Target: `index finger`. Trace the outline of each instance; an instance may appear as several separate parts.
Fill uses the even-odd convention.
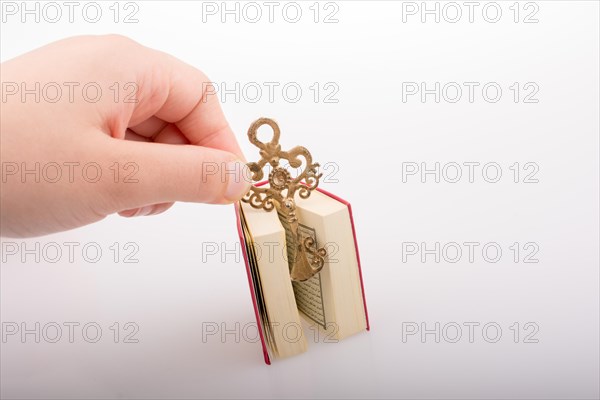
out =
[[[244,159],[241,149],[219,103],[218,97],[213,95],[214,91],[213,84],[202,71],[168,54],[152,49],[138,45],[134,55],[140,68],[136,77],[138,85],[137,102],[131,118],[131,125],[135,125],[153,116],[176,125],[191,144],[201,146],[209,147],[230,152]]]

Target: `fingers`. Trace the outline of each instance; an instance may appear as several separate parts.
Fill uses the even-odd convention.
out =
[[[130,114],[124,113],[125,120],[118,126],[128,126],[125,137],[137,142],[119,141],[112,143],[123,155],[123,159],[138,160],[140,180],[138,184],[126,186],[113,194],[116,210],[123,215],[147,215],[163,211],[164,205],[177,201],[216,203],[227,203],[239,200],[249,189],[250,184],[243,174],[245,166],[238,160],[245,160],[240,147],[224,115],[212,84],[203,72],[165,53],[144,47],[126,38],[112,37],[125,55],[121,60],[130,68],[134,65],[137,87],[136,102]],[[112,137],[124,137],[119,133],[113,133]],[[144,143],[144,138],[155,143]],[[175,144],[184,146],[170,146]]]
[[[139,125],[135,127],[129,128],[127,130],[124,137],[127,140],[133,140],[138,141],[163,143],[172,144],[191,144],[179,129],[178,129],[176,125],[167,123],[167,124],[161,127],[157,130],[151,133],[142,129],[140,131]]]
[[[111,139],[107,138],[108,149],[103,150],[123,163],[134,162],[137,168],[133,182],[107,186],[106,190],[108,198],[108,212],[119,212],[141,208],[146,206],[179,201],[224,204],[238,201],[249,189],[250,185],[247,168],[236,155],[222,150],[192,145],[175,145]],[[134,213],[149,213],[157,210],[142,209]],[[129,215],[132,211],[124,213]]]
[[[162,131],[169,123],[158,118],[153,116],[146,120],[134,126],[129,126],[129,128],[137,134],[149,138],[151,138],[157,134],[155,133]]]
[[[125,139],[149,142],[153,136],[153,141],[158,143],[173,144],[190,144],[187,140],[175,125],[167,123],[155,117],[152,117],[145,122],[130,129],[136,133],[126,134]],[[119,215],[126,217],[147,216],[156,215],[164,212],[170,208],[174,203],[168,203],[154,204],[138,208],[120,211]]]
[[[238,143],[224,115],[212,84],[207,76],[201,71],[168,54],[140,46],[135,52],[136,64],[140,70],[137,75],[138,83],[137,104],[130,119],[132,124],[137,124],[132,129],[145,137],[148,132],[162,130],[161,121],[174,124],[191,144],[223,150],[235,154],[240,160],[244,158]]]
[[[189,142],[183,133],[178,129],[176,125],[170,124],[166,126],[166,127],[156,134],[153,141],[158,143],[177,144],[189,144]]]

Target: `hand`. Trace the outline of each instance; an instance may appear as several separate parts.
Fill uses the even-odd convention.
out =
[[[98,221],[115,212],[126,217],[157,214],[166,210],[176,201],[222,204],[238,201],[249,188],[248,179],[244,179],[243,155],[215,96],[206,96],[212,89],[208,79],[201,71],[167,54],[147,48],[127,38],[112,35],[76,37],[56,42],[1,64],[2,94],[0,136],[2,171],[0,210],[2,236],[24,237],[47,234],[74,228]]]

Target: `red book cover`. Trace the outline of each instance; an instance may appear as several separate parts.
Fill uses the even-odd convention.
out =
[[[246,268],[252,300],[260,338],[262,346],[265,363],[269,365],[271,364],[261,324],[256,298],[256,294],[254,290],[254,286],[250,270],[249,260],[249,256],[246,251],[243,231],[240,214],[240,207],[239,202],[235,204],[236,219],[237,227]],[[346,205],[348,208],[354,241],[358,267],[366,321],[366,329],[370,331],[370,326],[366,302],[359,251],[356,235],[356,233],[352,210],[350,203],[331,193],[317,187],[316,190]],[[261,182],[258,186],[265,184],[267,182]]]

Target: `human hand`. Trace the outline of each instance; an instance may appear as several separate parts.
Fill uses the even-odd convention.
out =
[[[24,237],[42,235],[74,228],[98,221],[115,212],[126,217],[157,214],[166,210],[176,201],[222,204],[238,201],[251,185],[244,177],[243,155],[215,96],[206,96],[211,83],[201,71],[167,54],[147,48],[127,38],[110,35],[77,37],[55,42],[1,64],[2,98],[0,121],[0,157],[2,161],[2,176],[0,201],[1,231],[2,236]]]

